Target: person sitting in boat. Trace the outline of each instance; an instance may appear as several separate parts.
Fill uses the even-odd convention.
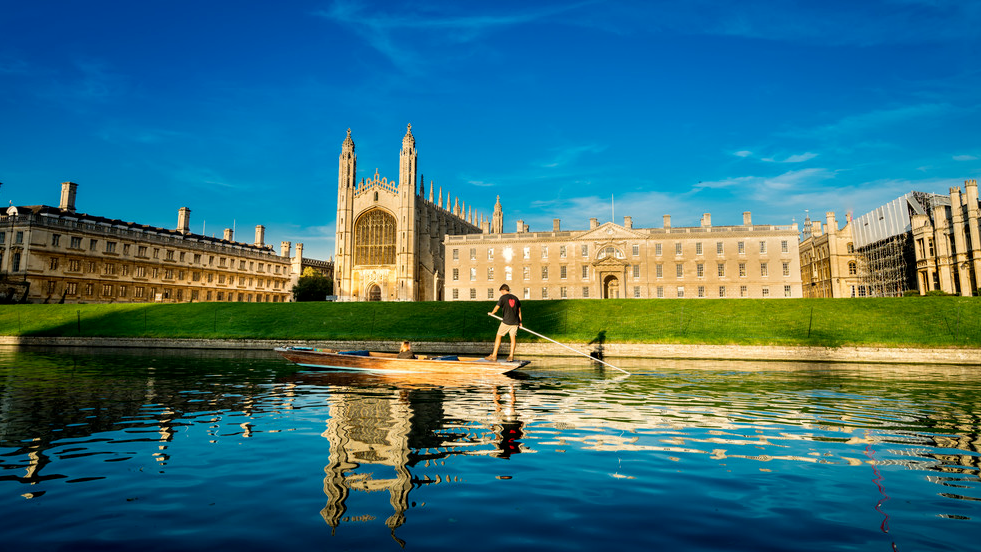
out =
[[[416,357],[412,351],[411,346],[409,341],[403,341],[400,348],[397,358],[402,359],[415,359]]]

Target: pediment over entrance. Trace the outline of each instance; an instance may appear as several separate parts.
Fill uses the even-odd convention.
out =
[[[582,240],[591,240],[602,241],[632,239],[642,239],[646,237],[646,234],[627,228],[611,222],[607,222],[594,229],[588,231],[576,238]]]
[[[592,265],[596,270],[613,269],[619,271],[629,264],[625,259],[620,259],[613,257],[606,257],[606,258],[593,262]]]

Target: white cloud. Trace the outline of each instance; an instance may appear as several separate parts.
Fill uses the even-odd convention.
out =
[[[750,157],[754,154],[750,151],[746,150],[742,150],[734,153],[733,155],[744,158],[749,157]]]
[[[964,154],[965,155],[956,155],[952,157],[953,160],[958,161],[974,161],[979,159],[977,156]]]

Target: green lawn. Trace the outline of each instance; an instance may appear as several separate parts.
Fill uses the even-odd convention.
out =
[[[577,300],[523,301],[523,313],[527,328],[562,342],[587,342],[601,336],[608,342],[808,345],[841,346],[981,347],[981,299],[958,297],[912,297],[906,298],[762,300],[730,299],[644,300]],[[493,302],[367,303],[228,303],[56,305],[0,305],[0,335],[256,339],[312,339],[464,341],[492,341],[497,322],[486,315]],[[537,340],[523,331],[521,340]]]

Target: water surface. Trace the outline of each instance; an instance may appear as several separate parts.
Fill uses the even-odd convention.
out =
[[[584,359],[537,359],[516,377],[415,379],[335,372],[302,372],[269,353],[58,350],[0,351],[0,535],[5,548],[185,550],[223,549],[264,550],[300,546],[321,550],[593,550],[615,547],[624,550],[981,550],[981,481],[979,472],[981,367],[908,366],[722,362],[609,359],[633,373],[630,377],[594,366]]]

